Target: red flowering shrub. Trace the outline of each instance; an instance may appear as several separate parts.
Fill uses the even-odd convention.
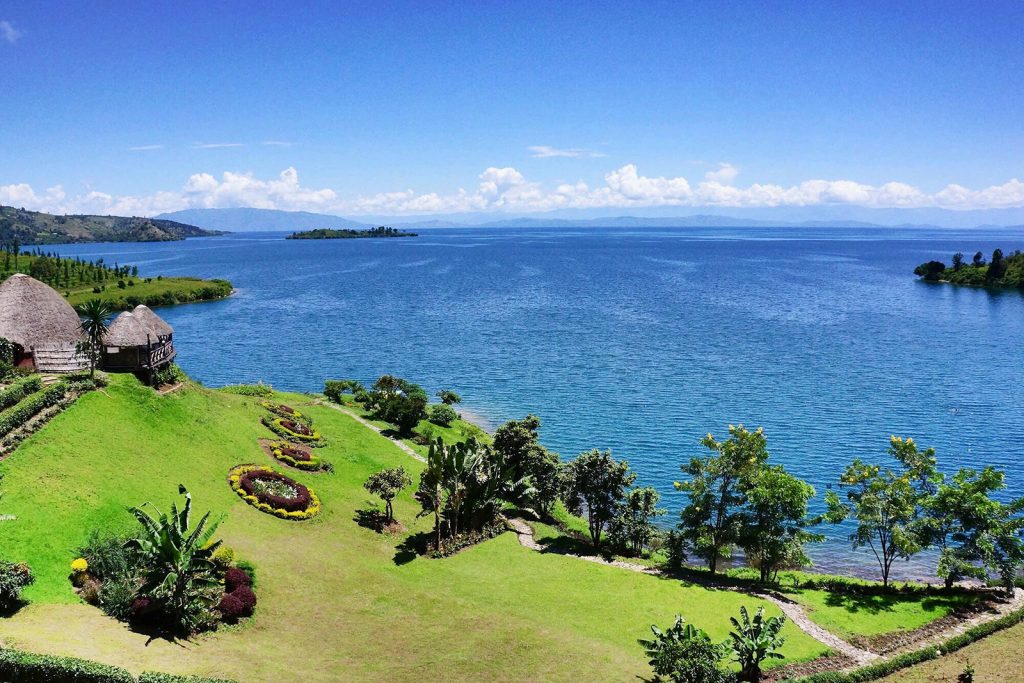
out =
[[[240,618],[245,615],[246,609],[242,601],[236,596],[230,593],[224,595],[219,602],[217,609],[220,613],[223,621],[230,623],[234,623]]]
[[[282,454],[287,456],[297,461],[309,461],[311,458],[311,454],[304,450],[288,446],[284,446],[280,449]]]
[[[235,589],[230,595],[238,600],[242,606],[244,616],[250,616],[253,612],[257,603],[257,598],[253,590],[248,585],[242,585]]]
[[[225,572],[224,578],[225,584],[225,589],[227,593],[231,593],[241,586],[248,586],[252,583],[251,578],[244,570],[236,568],[231,568]]]
[[[265,470],[253,470],[243,474],[240,479],[239,484],[245,493],[256,497],[259,501],[267,504],[276,509],[283,509],[287,511],[303,511],[310,507],[312,500],[308,488],[287,476],[276,472]],[[257,481],[280,482],[292,488],[295,492],[293,496],[289,497],[274,494],[256,486]]]

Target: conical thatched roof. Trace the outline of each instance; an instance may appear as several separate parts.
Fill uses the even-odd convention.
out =
[[[140,304],[131,312],[151,329],[154,336],[154,342],[156,336],[173,334],[173,328],[149,308],[147,306]]]
[[[104,338],[104,344],[109,346],[126,347],[145,346],[148,341],[155,341],[155,335],[153,331],[142,319],[130,312],[121,312],[110,325]]]
[[[79,316],[68,302],[56,291],[47,285],[31,277],[20,273],[13,275],[0,284],[0,336],[20,345],[27,351],[36,346],[47,346],[74,343],[82,339]]]

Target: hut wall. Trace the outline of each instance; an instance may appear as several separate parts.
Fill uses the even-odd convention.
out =
[[[40,345],[33,348],[33,358],[36,369],[40,372],[57,373],[67,373],[78,372],[89,368],[89,360],[87,355],[78,352],[75,344],[57,344],[45,346]]]

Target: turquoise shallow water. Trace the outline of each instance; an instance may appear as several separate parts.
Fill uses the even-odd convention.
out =
[[[231,278],[239,293],[226,301],[160,310],[175,329],[180,363],[191,375],[212,386],[258,379],[286,389],[319,390],[325,377],[353,377],[368,381],[387,371],[419,382],[432,391],[448,386],[462,393],[469,409],[491,424],[532,412],[542,416],[544,442],[567,457],[591,447],[608,448],[633,463],[642,483],[659,487],[673,516],[683,501],[671,488],[681,462],[701,451],[698,441],[708,430],[722,435],[730,422],[765,426],[772,457],[824,491],[853,456],[882,459],[890,433],[912,436],[923,445],[936,447],[944,467],[993,464],[1007,469],[1013,493],[1024,493],[1024,393],[1019,376],[1024,365],[1024,296],[923,284],[910,274],[917,263],[961,252],[1024,249],[1024,230],[754,229],[597,230],[424,230],[418,239],[286,241],[279,235],[238,235],[176,243],[61,246],[59,252],[140,265],[142,272]],[[820,569],[870,572],[873,558],[849,551],[843,529],[829,529],[830,541],[813,553]],[[928,557],[898,568],[904,575],[928,574]]]

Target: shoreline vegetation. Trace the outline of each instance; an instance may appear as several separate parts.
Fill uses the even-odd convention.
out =
[[[1001,249],[995,249],[990,259],[986,261],[981,251],[976,252],[970,262],[966,261],[963,253],[959,252],[953,255],[951,265],[947,266],[944,262],[935,260],[924,263],[915,268],[914,273],[926,282],[930,282],[996,289],[1024,289],[1024,252],[1017,250],[1005,256]]]
[[[294,232],[286,237],[286,239],[300,240],[329,239],[385,238],[418,237],[417,233],[405,231],[392,227],[381,226],[362,230],[348,229],[318,229]]]
[[[94,261],[64,257],[36,248],[22,252],[21,243],[16,242],[0,245],[0,282],[20,271],[56,289],[74,308],[94,299],[104,301],[115,311],[132,309],[141,304],[153,308],[188,303],[220,300],[229,297],[234,292],[232,282],[222,279],[204,279],[188,277],[141,276],[137,266],[122,266],[116,263],[108,264],[101,258]]]

